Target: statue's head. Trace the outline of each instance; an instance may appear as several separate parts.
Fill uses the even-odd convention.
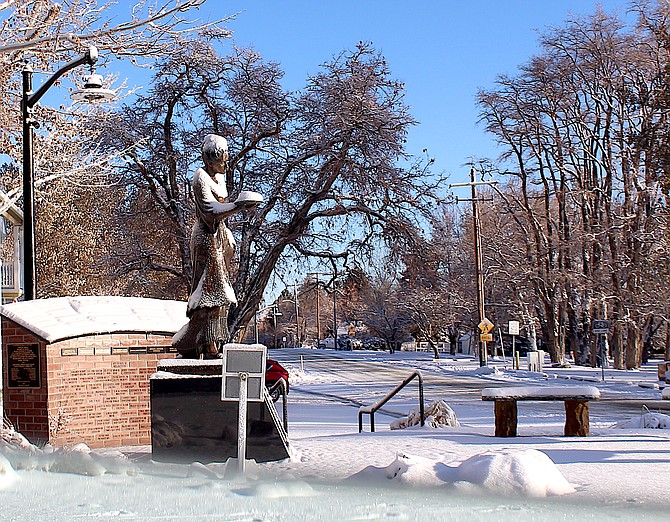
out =
[[[205,136],[202,148],[202,159],[205,165],[225,165],[228,159],[228,147],[227,140],[221,136],[214,134],[209,134]]]

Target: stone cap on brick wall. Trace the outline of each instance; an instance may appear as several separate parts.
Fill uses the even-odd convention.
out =
[[[7,304],[0,307],[1,315],[25,328],[37,336],[51,343],[65,339],[82,336],[120,332],[136,332],[174,334],[187,322],[186,311],[186,302],[135,297],[111,296],[78,296],[31,300]]]

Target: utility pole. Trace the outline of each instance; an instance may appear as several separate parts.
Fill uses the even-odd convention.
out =
[[[476,181],[476,169],[471,166],[469,183],[459,183],[451,184],[449,188],[468,186],[471,188],[471,199],[462,199],[456,198],[456,202],[463,201],[472,201],[474,245],[475,273],[478,314],[478,325],[482,325],[486,318],[485,313],[483,266],[480,231],[480,226],[478,212],[478,197],[476,187],[479,185],[490,185],[497,184],[497,181]],[[480,366],[487,366],[487,342],[482,340],[481,334],[478,344],[479,348],[479,360]]]
[[[337,314],[336,297],[336,293],[335,280],[333,283],[333,329],[334,345],[334,349],[337,350],[338,348],[338,343],[337,320]]]
[[[295,316],[296,331],[295,342],[295,348],[299,348],[300,338],[299,334],[300,332],[299,326],[298,307],[298,302],[297,283],[293,283],[292,285],[289,285],[294,287],[294,294]]]
[[[308,276],[316,276],[316,312],[317,342],[317,347],[319,346],[319,342],[321,338],[320,317],[320,304],[319,287],[320,283],[319,276],[322,275],[330,275],[329,273],[319,272],[309,272]]]
[[[278,348],[277,343],[278,343],[277,336],[277,330],[278,326],[277,321],[277,317],[282,315],[282,313],[278,311],[278,308],[276,303],[275,302],[272,306],[273,317],[274,335],[274,349]]]
[[[337,321],[337,314],[336,297],[337,287],[336,289],[337,270],[335,269],[333,276],[333,329],[334,345],[334,349],[337,350],[338,348],[338,342]]]

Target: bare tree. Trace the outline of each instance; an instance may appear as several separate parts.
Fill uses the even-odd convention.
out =
[[[4,94],[0,103],[0,148],[5,156],[0,184],[13,200],[18,200],[21,184],[18,167],[21,162],[21,72],[27,61],[37,71],[51,72],[93,44],[101,48],[101,61],[123,58],[138,64],[150,65],[158,56],[163,57],[179,52],[184,41],[206,34],[210,37],[221,37],[229,34],[221,26],[223,20],[201,21],[191,15],[206,0],[167,0],[160,2],[140,0],[124,8],[113,3],[84,0],[63,3],[50,0],[13,0],[0,3],[0,86]],[[110,212],[98,212],[100,201],[111,207],[119,199],[111,186],[116,181],[109,176],[108,163],[115,158],[98,148],[98,122],[103,122],[108,113],[103,107],[82,105],[51,107],[37,105],[34,109],[36,121],[40,123],[34,149],[36,204],[37,260],[40,296],[77,292],[111,291],[108,280],[98,278],[105,271],[98,262],[100,246],[108,243],[100,238],[109,239],[109,224],[104,224]],[[54,249],[90,235],[101,240],[82,241],[69,251],[78,255],[60,256]],[[86,201],[91,215],[83,216],[84,206],[76,203]],[[89,273],[81,272],[82,265],[88,267]],[[61,276],[68,271],[73,279]]]
[[[618,367],[636,367],[640,362],[644,326],[657,303],[648,298],[653,282],[640,277],[664,249],[652,231],[665,230],[664,201],[655,165],[660,164],[654,130],[664,118],[665,108],[654,101],[655,86],[663,76],[661,64],[667,63],[667,53],[646,30],[628,31],[618,19],[599,10],[589,18],[569,20],[564,27],[550,31],[541,40],[543,52],[521,68],[518,77],[500,77],[494,90],[480,93],[479,100],[485,125],[507,149],[502,159],[518,182],[513,192],[506,193],[505,205],[512,211],[526,245],[528,266],[525,285],[530,287],[541,306],[536,309],[553,360],[560,363],[568,345],[588,343],[592,318],[613,318],[614,330],[610,340]]]
[[[366,306],[360,311],[364,324],[372,334],[384,340],[390,352],[393,353],[403,341],[409,340],[412,321],[403,305],[399,287],[390,273],[378,272],[377,277],[373,277],[370,283],[365,300]]]
[[[184,48],[183,53],[162,63],[150,93],[119,113],[106,134],[109,146],[127,152],[118,170],[132,189],[129,193],[128,209],[136,205],[135,194],[153,202],[152,219],[168,220],[165,233],[152,244],[172,244],[177,255],[142,268],[169,270],[186,283],[190,276],[188,237],[190,233],[191,206],[188,184],[189,173],[197,165],[201,138],[208,131],[228,137],[231,151],[228,185],[229,193],[233,200],[241,189],[255,190],[265,195],[265,203],[253,214],[246,214],[228,225],[240,237],[235,287],[238,303],[229,316],[231,332],[239,332],[249,322],[274,271],[289,260],[298,257],[335,261],[369,254],[377,241],[411,242],[410,225],[430,203],[439,180],[425,177],[426,165],[399,167],[399,160],[407,160],[403,146],[408,127],[414,123],[403,101],[403,85],[391,77],[385,60],[369,46],[361,43],[355,50],[338,55],[308,82],[304,92],[286,93],[280,85],[282,73],[277,64],[265,63],[257,53],[245,49],[227,57],[218,57],[202,40]]]
[[[5,95],[0,103],[0,128],[4,130],[0,138],[0,147],[5,153],[17,158],[20,154],[18,139],[20,106],[20,73],[27,58],[35,69],[48,71],[94,44],[103,50],[102,59],[127,58],[138,64],[149,64],[159,57],[163,58],[179,52],[185,40],[204,34],[219,37],[227,36],[229,32],[221,27],[224,20],[206,22],[185,16],[204,4],[205,0],[165,0],[161,2],[139,0],[129,7],[125,17],[122,9],[111,2],[100,2],[96,0],[81,0],[63,3],[50,0],[14,0],[0,3],[0,79],[0,85]],[[57,111],[50,111],[51,132],[61,139],[74,133],[60,126],[72,125],[71,118],[82,113],[61,108]]]
[[[398,306],[409,322],[408,327],[416,339],[428,342],[434,354],[435,360],[439,358],[438,343],[448,338],[454,351],[463,326],[473,327],[477,308],[474,304],[475,282],[471,251],[462,232],[464,224],[455,210],[443,205],[431,216],[429,237],[425,238],[417,233],[413,249],[401,252],[400,257],[404,266],[400,282]]]

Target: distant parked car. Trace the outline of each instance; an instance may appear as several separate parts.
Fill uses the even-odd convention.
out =
[[[265,376],[266,386],[270,390],[282,377],[285,381],[286,385],[286,393],[289,394],[289,375],[287,370],[276,361],[271,359],[266,359],[266,372]],[[280,394],[279,387],[271,393],[273,401],[278,401]]]

